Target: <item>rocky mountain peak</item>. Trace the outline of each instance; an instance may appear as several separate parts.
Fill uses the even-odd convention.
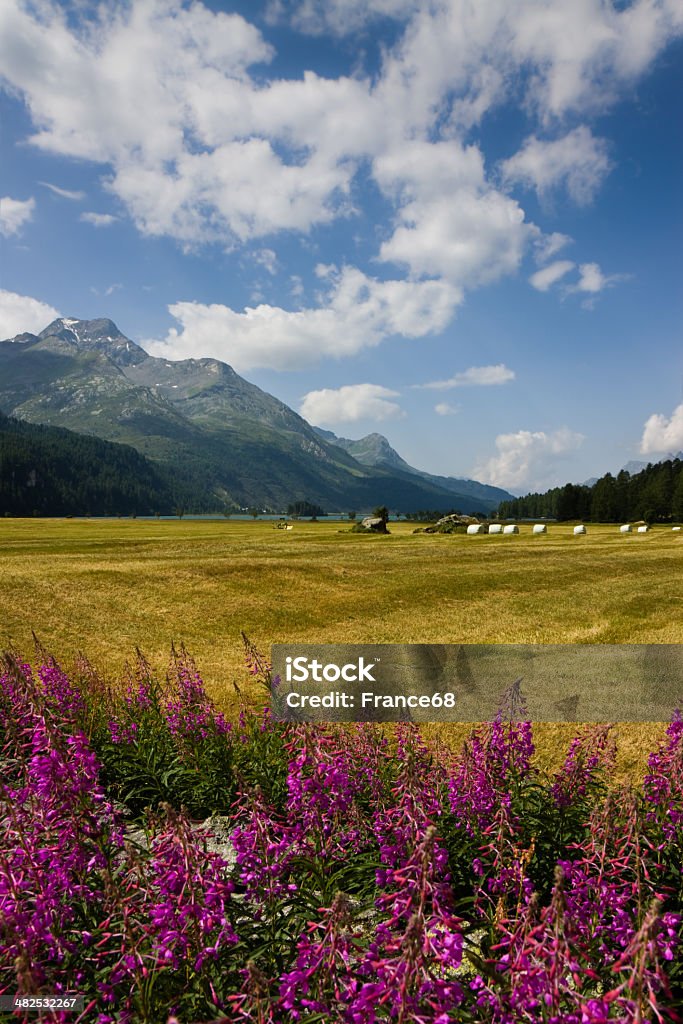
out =
[[[55,320],[39,334],[41,340],[55,338],[74,344],[79,350],[99,352],[107,356],[119,367],[135,365],[149,358],[142,348],[124,336],[113,321],[107,318],[99,318],[91,320],[84,320],[76,318],[63,317]]]

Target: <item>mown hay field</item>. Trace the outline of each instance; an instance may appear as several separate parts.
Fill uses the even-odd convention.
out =
[[[521,526],[517,537],[413,534],[414,524],[393,523],[388,537],[354,535],[343,522],[296,523],[291,531],[276,530],[270,521],[0,520],[0,645],[31,654],[33,630],[46,648],[68,665],[80,650],[114,680],[137,647],[161,670],[173,643],[183,643],[194,656],[216,702],[229,710],[236,706],[235,681],[245,692],[241,629],[266,653],[274,642],[423,643],[683,643],[683,536],[661,526],[644,535],[620,535],[616,526],[589,526],[587,536],[574,537],[569,525],[550,525],[547,535],[531,536],[531,524]],[[654,748],[658,725],[619,726],[620,772],[630,775],[642,769],[644,751]],[[555,765],[576,727],[550,724],[536,726],[540,761]],[[431,727],[431,734],[451,746],[470,730],[470,726]]]

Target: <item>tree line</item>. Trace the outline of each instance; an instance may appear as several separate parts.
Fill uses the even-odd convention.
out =
[[[568,484],[540,493],[532,493],[516,499],[504,501],[498,507],[499,518],[551,518],[559,521],[578,520],[597,522],[623,522],[639,520],[664,523],[683,520],[683,460],[675,459],[649,465],[639,473],[631,475],[623,469],[616,477],[608,473],[591,485]]]
[[[110,442],[64,429],[20,421],[0,413],[0,515],[26,516],[41,515],[141,515],[174,514],[179,508],[210,512],[211,496],[201,494],[191,481],[151,462],[130,446]]]

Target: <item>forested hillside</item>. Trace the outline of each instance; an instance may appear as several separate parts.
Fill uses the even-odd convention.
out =
[[[58,428],[23,422],[0,414],[0,515],[139,514],[170,514],[180,508],[202,511],[211,509],[211,497],[190,480],[174,477],[162,468],[153,464],[133,448]]]
[[[683,520],[683,461],[677,458],[648,466],[633,476],[623,469],[615,478],[610,472],[590,486],[570,484],[541,493],[535,493],[500,503],[498,515],[504,518],[552,518],[561,521],[578,519],[597,522],[624,522],[643,519],[648,522],[663,522]]]

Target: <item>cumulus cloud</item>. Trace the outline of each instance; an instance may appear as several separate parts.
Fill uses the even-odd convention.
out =
[[[445,402],[437,403],[434,408],[436,413],[441,416],[456,415],[459,411],[459,407]]]
[[[389,400],[398,396],[398,392],[379,385],[365,383],[345,386],[338,389],[323,389],[310,392],[304,396],[300,408],[301,415],[311,423],[319,426],[353,422],[364,420],[380,421],[405,416],[399,404]]]
[[[549,290],[549,288],[563,277],[576,265],[571,261],[563,260],[565,261],[556,261],[534,273],[529,280],[531,284],[536,290],[544,292]]]
[[[109,166],[108,187],[123,201],[141,232],[169,235],[188,245],[214,240],[242,241],[289,229],[304,231],[355,209],[349,195],[357,168],[368,159],[399,159],[406,145],[422,138],[430,159],[439,160],[438,138],[474,125],[516,85],[543,119],[610,103],[623,84],[642,74],[666,44],[683,29],[675,0],[638,0],[620,11],[594,0],[579,3],[493,0],[485,6],[456,0],[306,0],[275,4],[301,28],[342,32],[356,30],[368,17],[389,16],[405,22],[395,43],[385,51],[378,75],[328,79],[307,71],[301,80],[268,79],[263,70],[274,50],[244,17],[178,1],[114,3],[98,8],[96,32],[84,13],[76,26],[57,0],[42,0],[38,14],[18,0],[7,0],[2,10],[0,56],[4,77],[25,100],[36,128],[30,142],[46,151]],[[550,172],[582,199],[605,169],[603,146],[581,127],[559,141],[530,145],[518,155],[526,174],[545,182]],[[479,180],[458,203],[449,227],[469,229],[468,208],[497,233],[507,217],[513,238],[502,262],[492,245],[493,275],[517,266],[520,212],[510,200]],[[439,210],[429,206],[421,191],[399,218],[397,234],[385,257],[405,261],[409,217],[425,216],[427,223],[418,238],[422,264],[440,262],[425,255],[437,230],[439,212],[449,213],[443,190]],[[583,164],[568,168],[570,143],[581,142]],[[537,147],[545,147],[539,171]],[[443,260],[453,263],[453,250]]]
[[[238,312],[225,305],[179,302],[169,307],[170,314],[181,323],[181,329],[172,328],[165,339],[144,341],[143,345],[151,354],[174,359],[209,355],[226,361],[240,371],[259,367],[283,370],[302,368],[326,356],[336,358],[355,354],[393,335],[415,338],[442,330],[450,320],[462,294],[443,281],[381,281],[367,276],[356,268],[346,267],[341,271],[327,267],[328,291],[323,305],[291,311],[264,304]]]
[[[438,142],[414,141],[378,158],[373,163],[373,174],[384,193],[397,201],[394,233],[381,245],[380,256],[383,260],[405,265],[413,275],[439,275],[461,287],[472,287],[515,271],[520,264],[525,247],[532,233],[521,208],[515,201],[490,187],[485,177],[483,156],[476,146],[463,146],[455,141]]]
[[[113,215],[87,211],[81,214],[79,219],[84,222],[88,223],[97,228],[107,227],[110,226],[116,222],[118,218]]]
[[[50,305],[31,297],[0,289],[0,339],[8,339],[25,332],[38,333],[61,314]]]
[[[542,265],[546,263],[562,249],[573,241],[570,236],[557,232],[552,232],[551,234],[539,236],[534,242],[534,257],[537,264]]]
[[[534,189],[542,196],[559,187],[564,187],[572,199],[581,206],[590,202],[611,167],[605,140],[595,138],[587,126],[581,126],[559,139],[544,141],[532,136],[526,140],[520,151],[500,164],[503,180],[509,184],[517,184]]]
[[[44,181],[37,182],[49,190],[54,194],[60,197],[73,201],[80,201],[84,199],[86,194],[83,190],[69,190]]]
[[[502,364],[486,366],[471,367],[464,371],[457,373],[451,378],[414,386],[422,389],[445,390],[466,386],[490,386],[503,384],[515,379],[515,372]]]
[[[533,490],[547,488],[557,482],[557,462],[569,456],[580,447],[584,439],[583,435],[564,427],[552,433],[541,431],[534,432],[523,430],[498,436],[495,442],[497,454],[477,466],[473,472],[477,480],[517,491],[524,489]]]
[[[32,219],[35,208],[35,201],[32,197],[23,201],[6,196],[0,198],[0,233],[5,237],[10,237],[19,234],[24,225]]]
[[[574,294],[583,294],[587,296],[582,305],[586,308],[592,308],[597,297],[603,290],[627,279],[629,275],[623,274],[605,275],[597,263],[585,263],[578,266],[578,280],[564,285],[561,289],[563,296]],[[558,260],[536,271],[529,279],[530,284],[538,291],[546,292],[554,285],[563,279],[571,271],[575,269],[576,265],[573,261],[565,260]]]
[[[683,449],[683,402],[674,409],[670,419],[661,414],[654,414],[648,418],[645,424],[640,446],[640,451],[644,454],[652,454],[666,452],[676,452]]]
[[[679,35],[683,27],[683,13],[677,0],[635,0],[625,8],[590,0],[568,4],[561,1],[541,4],[531,1],[508,7],[510,19],[514,19],[512,49],[517,58],[526,58],[532,68],[527,97],[547,123],[567,113],[583,110],[601,111],[615,99],[620,87],[643,73],[667,41]]]
[[[683,32],[679,0],[635,0],[626,7],[595,0],[527,0],[474,3],[462,0],[275,0],[270,12],[302,31],[357,32],[370,18],[393,17],[396,31],[373,72],[326,78],[311,71],[290,80],[268,72],[274,49],[248,19],[187,0],[143,0],[96,5],[6,0],[0,8],[0,75],[25,102],[34,128],[29,143],[45,152],[101,166],[105,185],[144,235],[170,237],[185,249],[213,243],[232,248],[269,244],[283,231],[304,235],[339,218],[359,217],[364,193],[359,175],[369,172],[386,200],[387,218],[380,231],[379,259],[398,268],[408,280],[374,283],[359,312],[339,310],[333,295],[327,305],[293,313],[265,304],[239,314],[225,307],[173,306],[184,327],[168,341],[194,351],[200,323],[228,328],[225,344],[246,361],[253,341],[255,365],[272,365],[269,348],[283,364],[282,339],[289,337],[295,363],[314,354],[313,330],[321,330],[323,351],[330,351],[350,322],[353,352],[394,332],[417,336],[426,331],[403,329],[407,306],[421,306],[425,291],[438,292],[437,316],[427,316],[429,332],[446,308],[451,317],[467,290],[516,272],[531,243],[538,245],[540,231],[489,173],[480,146],[465,142],[487,113],[513,95],[541,125],[504,167],[504,181],[526,183],[542,191],[561,186],[580,202],[588,201],[610,167],[605,144],[584,126],[547,141],[562,118],[602,111],[648,68],[669,41]],[[76,200],[83,194],[45,183],[55,194]],[[222,343],[207,329],[205,340],[215,349]],[[275,328],[275,341],[269,345],[264,325]],[[590,273],[576,287],[590,293]]]
[[[597,294],[606,288],[624,279],[625,275],[618,274],[608,275],[604,275],[598,263],[587,263],[579,265],[579,281],[572,287],[571,291],[585,292],[593,295]]]

